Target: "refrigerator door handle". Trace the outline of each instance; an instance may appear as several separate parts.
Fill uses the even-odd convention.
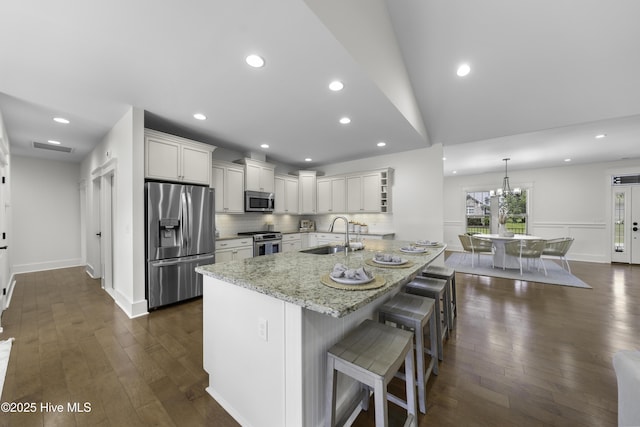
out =
[[[175,265],[182,264],[193,261],[212,259],[214,258],[214,254],[206,254],[202,255],[198,255],[178,258],[167,260],[161,260],[149,262],[152,267],[163,267]]]
[[[181,264],[184,263],[184,258],[178,258],[180,259],[163,260],[149,262],[152,267],[163,267]]]
[[[190,235],[189,231],[190,229],[190,222],[187,199],[188,195],[184,188],[182,189],[181,196],[181,212],[183,220],[181,224],[182,230],[182,245],[184,253],[188,253],[188,250],[190,242]]]

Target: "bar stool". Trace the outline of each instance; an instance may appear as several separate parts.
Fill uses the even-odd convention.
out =
[[[339,371],[358,381],[368,387],[362,398],[362,407],[367,408],[369,396],[368,388],[372,388],[374,392],[375,412],[375,427],[384,427],[388,426],[387,407],[387,386],[404,361],[406,376],[407,411],[408,415],[405,425],[414,425],[417,421],[413,353],[413,333],[373,321],[368,319],[363,322],[343,339],[328,350],[326,397],[327,404],[325,422],[330,427],[335,426],[335,401],[337,372]]]
[[[435,308],[436,318],[436,324],[438,340],[438,359],[443,361],[443,352],[444,340],[448,337],[451,311],[448,293],[446,292],[447,284],[446,280],[432,278],[428,277],[418,276],[405,286],[405,292],[411,294],[434,299],[437,303]],[[440,304],[441,300],[443,305],[441,313]]]
[[[437,266],[429,265],[422,273],[423,276],[446,280],[448,281],[447,288],[450,292],[451,312],[451,318],[456,320],[457,316],[457,306],[455,269],[444,266]],[[452,320],[450,325],[451,329],[455,329],[455,322]]]
[[[435,306],[435,300],[433,299],[405,293],[399,293],[393,297],[379,308],[378,312],[379,320],[382,324],[388,321],[395,323],[397,327],[408,328],[414,330],[415,342],[416,365],[419,409],[421,413],[426,413],[426,383],[431,373],[438,374],[437,352],[438,340],[436,325]],[[425,349],[424,342],[425,327],[428,322],[430,329],[430,347]],[[389,393],[388,399],[402,407],[404,402]],[[425,352],[432,357],[425,373]],[[397,372],[396,376],[406,380],[406,375]]]

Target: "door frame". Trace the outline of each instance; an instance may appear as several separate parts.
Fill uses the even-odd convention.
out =
[[[101,286],[111,297],[115,299],[114,281],[115,273],[114,253],[117,215],[115,214],[117,207],[116,203],[117,175],[117,158],[112,158],[92,172],[93,192],[92,237],[98,232],[102,235],[96,239],[93,246],[98,253],[92,259],[96,264],[93,268],[93,278],[101,278]]]
[[[632,187],[636,187],[640,188],[640,185],[629,184],[623,185],[613,185],[613,177],[623,175],[633,175],[640,174],[640,168],[635,167],[625,167],[612,169],[608,169],[605,173],[607,198],[609,204],[606,214],[607,219],[606,224],[606,229],[608,233],[609,248],[608,253],[610,262],[629,263],[633,263],[633,254],[631,248],[632,234],[631,230],[632,198]],[[624,255],[615,254],[615,225],[613,224],[614,216],[615,202],[614,198],[616,192],[622,192],[619,190],[624,190],[625,194],[625,224],[629,224],[629,229],[625,231],[625,244],[630,249],[626,251]],[[637,253],[635,258],[640,260],[640,253]],[[640,197],[640,190],[638,194]]]

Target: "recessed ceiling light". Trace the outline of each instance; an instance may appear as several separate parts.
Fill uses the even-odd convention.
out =
[[[604,134],[599,134],[594,137],[597,139],[601,139],[606,137],[608,135]]]
[[[260,68],[264,66],[265,64],[265,60],[260,56],[255,54],[251,54],[246,57],[246,63],[250,66],[256,68]]]
[[[564,159],[564,162],[570,162],[573,160],[571,158],[568,158]]]
[[[333,91],[339,91],[343,89],[344,88],[344,84],[340,81],[337,80],[333,81],[329,84],[329,89]]]
[[[65,124],[69,124],[70,122],[70,121],[64,118],[60,117],[55,117],[53,120],[58,123]]]
[[[457,70],[457,75],[461,77],[463,77],[469,74],[470,72],[470,67],[469,65],[465,63],[460,65]]]
[[[53,140],[48,140],[48,143],[56,145],[60,145],[61,143],[59,141]]]
[[[451,172],[454,174],[457,174],[457,171],[455,170]]]
[[[352,120],[348,117],[344,117],[340,118],[339,122],[342,124],[349,124],[351,121]]]
[[[262,148],[269,148],[269,144],[264,143],[259,146]]]
[[[444,157],[442,159],[443,161],[447,161],[445,160],[448,158]]]
[[[386,146],[386,142],[381,141],[377,143],[378,148],[379,147],[383,147]]]
[[[197,113],[193,115],[194,118],[198,120],[206,120],[206,116],[205,115],[200,113]]]
[[[305,162],[310,162],[313,160],[310,158],[305,158],[305,160],[304,158]]]

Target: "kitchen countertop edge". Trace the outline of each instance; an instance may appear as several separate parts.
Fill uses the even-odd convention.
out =
[[[195,268],[198,273],[294,304],[316,312],[338,318],[346,316],[409,281],[445,251],[446,245],[430,248],[428,254],[421,256],[402,254],[415,263],[407,269],[385,269],[381,267],[366,267],[378,275],[383,276],[387,283],[380,288],[371,290],[358,290],[348,291],[334,289],[321,284],[319,278],[324,271],[330,271],[333,265],[345,259],[345,255],[316,255],[299,252],[290,252],[202,266]],[[362,253],[362,262],[372,257],[375,251],[394,251],[408,242],[402,242],[391,240],[379,240],[367,245],[366,250],[353,252],[350,254]],[[290,265],[296,270],[286,270]]]

